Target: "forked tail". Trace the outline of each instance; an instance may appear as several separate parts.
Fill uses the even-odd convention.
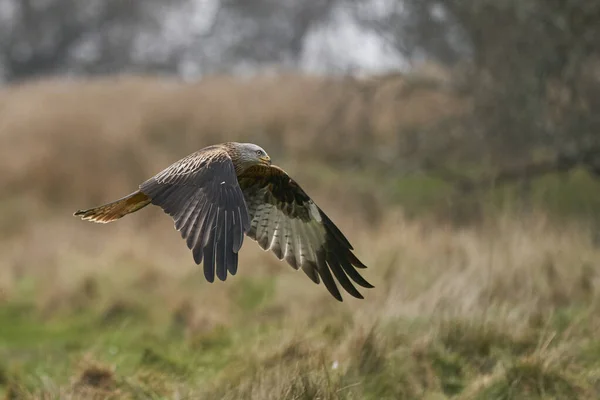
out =
[[[146,206],[151,202],[150,198],[140,191],[137,191],[120,199],[101,206],[85,210],[79,210],[73,214],[76,216],[81,216],[82,220],[87,220],[99,223],[106,223],[114,221],[130,213],[137,211]]]

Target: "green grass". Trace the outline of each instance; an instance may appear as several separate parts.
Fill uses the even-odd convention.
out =
[[[311,324],[307,320],[289,321],[284,314],[271,319],[267,324],[255,318],[272,303],[273,282],[241,279],[232,295],[239,313],[228,325],[186,337],[174,318],[169,324],[161,323],[169,311],[147,297],[139,302],[149,308],[129,307],[120,302],[107,308],[100,299],[84,311],[71,310],[45,316],[22,294],[30,293],[31,284],[23,286],[23,293],[0,307],[0,393],[9,398],[98,398],[167,399],[177,395],[195,398],[383,399],[412,398],[443,399],[542,399],[591,398],[600,395],[600,340],[594,330],[585,329],[590,310],[587,306],[558,308],[541,323],[520,331],[485,320],[388,318],[368,327],[351,313],[339,312]],[[347,355],[335,355],[340,343],[345,343]]]
[[[420,176],[411,176],[398,179],[388,179],[384,187],[389,188],[388,198],[394,203],[401,204],[409,215],[426,216],[432,212],[444,213],[449,216],[467,219],[471,216],[484,215],[492,216],[510,212],[541,210],[548,213],[552,218],[590,220],[598,221],[598,210],[600,210],[600,182],[583,170],[574,170],[564,175],[552,174],[533,179],[529,190],[525,192],[523,187],[518,183],[511,183],[495,187],[483,187],[473,194],[465,195],[455,189],[450,183],[439,178],[426,175]]]
[[[428,217],[433,214],[443,218],[461,222],[480,219],[484,215],[491,218],[508,213],[528,212],[532,210],[539,210],[558,220],[598,221],[600,206],[600,181],[583,169],[576,169],[564,174],[550,174],[532,179],[529,190],[520,183],[516,182],[490,187],[482,186],[476,191],[466,194],[460,191],[450,182],[426,173],[400,175],[396,172],[370,168],[350,169],[338,169],[319,163],[314,163],[306,167],[291,168],[301,182],[311,181],[313,187],[329,189],[333,193],[346,193],[358,201],[362,198],[366,205],[376,203],[381,207],[391,207],[400,205],[407,217]],[[467,170],[458,169],[454,172],[476,179],[483,174]]]
[[[115,386],[134,395],[138,389],[154,398],[168,395],[151,380],[148,385],[138,382],[144,375],[154,374],[168,380],[170,384],[192,382],[197,386],[217,375],[239,350],[243,350],[243,343],[252,339],[258,333],[220,328],[205,335],[198,335],[189,340],[183,340],[177,326],[164,325],[150,315],[157,311],[130,307],[117,303],[108,309],[97,309],[44,318],[33,305],[20,301],[0,305],[0,354],[1,366],[0,393],[17,390],[27,393],[39,393],[40,389],[68,385],[77,373],[85,374],[86,367],[78,364],[88,357],[101,365],[113,365]]]
[[[463,231],[445,231],[427,242],[434,230],[409,217],[400,227],[384,216],[359,249],[374,248],[368,272],[376,278],[376,290],[367,293],[376,299],[342,306],[328,297],[321,286],[320,297],[308,293],[287,299],[286,289],[281,289],[279,274],[258,263],[245,262],[259,273],[241,274],[218,286],[206,286],[199,268],[184,278],[158,274],[152,257],[117,252],[105,255],[111,272],[82,274],[77,281],[45,281],[31,272],[13,281],[9,296],[0,301],[0,398],[99,398],[154,399],[187,398],[210,399],[499,399],[594,399],[600,397],[600,347],[595,264],[598,259],[594,246],[581,236],[566,244],[560,231],[517,226],[515,231],[498,229],[488,238],[475,231],[467,242],[459,241]],[[480,213],[491,219],[523,210],[526,205],[532,209],[547,210],[553,220],[584,219],[599,208],[600,186],[587,174],[578,170],[565,177],[549,176],[534,180],[529,198],[523,198],[514,184],[496,188],[462,199],[447,182],[428,176],[398,177],[375,174],[371,171],[337,171],[314,165],[300,177],[333,192],[350,182],[348,192],[361,197],[382,188],[379,206],[400,204],[408,217],[425,216],[433,212]],[[431,296],[448,296],[435,309],[411,316],[385,311],[390,300],[399,307],[409,304],[412,296],[419,296],[425,305]],[[440,279],[455,279],[468,282],[463,291],[444,295],[430,289]],[[521,254],[523,245],[511,241],[514,235],[524,236],[540,255],[540,261]],[[458,313],[462,299],[473,295],[472,290],[482,290],[475,310]],[[469,263],[480,265],[485,283],[463,274]],[[70,258],[61,254],[59,269],[67,271],[83,269]],[[516,322],[509,313],[527,303],[525,316]],[[308,280],[296,276],[293,283],[306,290],[313,288]],[[156,242],[153,252],[170,251],[170,246]],[[106,241],[108,250],[129,234]],[[397,240],[413,222],[415,231]],[[532,276],[534,287],[519,286]],[[494,254],[494,246],[509,246]],[[443,275],[448,268],[454,268],[454,275]],[[392,296],[405,292],[402,302]],[[544,235],[554,235],[545,244]]]

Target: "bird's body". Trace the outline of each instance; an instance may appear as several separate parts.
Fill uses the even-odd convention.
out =
[[[204,148],[176,162],[142,184],[136,192],[106,205],[76,212],[82,219],[103,223],[111,222],[151,204],[159,206],[174,219],[175,227],[186,241],[197,264],[203,263],[205,278],[212,283],[215,276],[224,281],[229,273],[233,275],[237,272],[238,254],[243,242],[244,233],[256,241],[265,250],[271,250],[280,260],[285,259],[294,269],[302,269],[314,283],[323,282],[330,293],[338,300],[342,299],[333,277],[354,297],[363,298],[350,280],[365,288],[373,287],[359,273],[356,268],[367,268],[352,252],[353,248],[345,237],[327,216],[286,172],[272,164],[264,149],[254,144],[230,142]]]

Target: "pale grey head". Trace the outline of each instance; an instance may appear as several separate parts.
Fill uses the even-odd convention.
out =
[[[255,144],[251,143],[243,143],[231,142],[232,147],[233,147],[237,154],[237,165],[243,169],[256,165],[271,165],[271,160],[269,156],[263,148]]]

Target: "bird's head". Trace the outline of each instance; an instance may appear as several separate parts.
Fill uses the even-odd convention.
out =
[[[236,145],[239,156],[239,161],[248,167],[255,165],[264,165],[268,166],[271,165],[271,160],[269,156],[264,149],[257,145],[250,143],[237,143]]]

